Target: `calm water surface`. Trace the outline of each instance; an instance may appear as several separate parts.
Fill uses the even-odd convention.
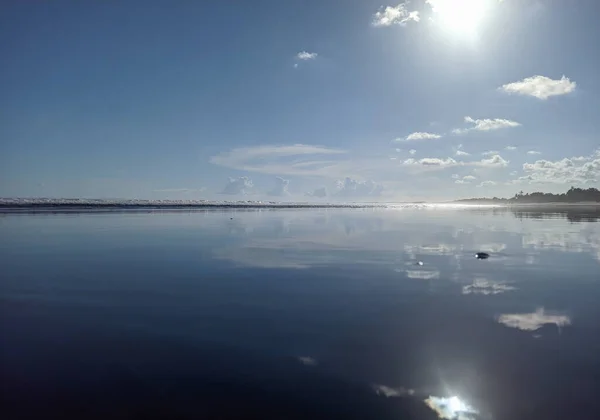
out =
[[[600,212],[588,209],[564,211],[456,210],[306,210],[36,214],[0,214],[0,415],[5,419],[38,418],[110,418],[409,419],[600,419]],[[477,250],[491,253],[487,261],[473,258]]]

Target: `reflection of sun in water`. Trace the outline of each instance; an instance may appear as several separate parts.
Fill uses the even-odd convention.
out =
[[[434,21],[439,23],[454,34],[468,35],[471,36],[476,33],[486,14],[490,0],[427,0],[427,2],[432,8]]]
[[[431,396],[424,401],[430,408],[436,412],[441,419],[456,420],[474,420],[477,414],[477,410],[467,404],[458,397],[454,396],[448,398]]]
[[[448,404],[448,408],[452,411],[456,413],[457,412],[465,411],[467,408],[466,404],[463,403],[458,397],[454,396],[449,399]]]

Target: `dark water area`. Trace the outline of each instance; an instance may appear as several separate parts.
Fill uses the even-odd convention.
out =
[[[54,418],[111,419],[523,419],[600,419],[600,211],[596,209],[445,209],[313,209],[46,213],[38,214],[0,213],[0,419]],[[488,259],[475,259],[476,251],[490,254]]]

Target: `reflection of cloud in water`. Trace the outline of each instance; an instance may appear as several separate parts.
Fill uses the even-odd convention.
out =
[[[476,278],[472,284],[467,285],[463,286],[462,290],[462,294],[472,294],[493,295],[503,293],[509,291],[516,290],[516,288],[508,285],[504,283],[500,283],[488,280],[484,278]]]
[[[297,358],[299,362],[306,366],[315,366],[319,363],[313,358],[308,356],[301,356]]]
[[[566,315],[554,314],[547,314],[544,308],[538,308],[535,312],[531,313],[509,314],[503,314],[497,317],[497,321],[507,327],[520,329],[526,331],[533,331],[537,330],[543,326],[549,324],[554,324],[560,329],[561,327],[570,325],[571,321],[570,317]]]
[[[230,259],[239,264],[257,267],[303,268],[341,263],[360,263],[377,264],[424,260],[426,269],[428,264],[434,262],[439,270],[470,270],[469,261],[474,251],[491,252],[495,263],[515,265],[523,262],[514,253],[519,239],[526,252],[521,254],[526,264],[538,264],[543,258],[540,252],[532,251],[554,249],[561,251],[592,253],[600,262],[600,224],[570,224],[562,220],[548,220],[542,225],[538,221],[496,218],[496,230],[490,230],[490,213],[474,214],[468,211],[445,212],[439,211],[435,221],[423,211],[361,211],[322,210],[315,218],[315,213],[303,211],[243,212],[230,213],[234,219],[225,218],[225,223],[214,226],[238,237],[240,241],[223,244],[227,248],[214,251],[218,259]],[[408,278],[431,279],[441,277],[440,273],[433,270],[414,270],[408,267],[403,267]],[[465,288],[466,293],[485,293],[476,289],[486,289],[476,286]],[[497,258],[506,248],[510,248],[504,259]],[[501,290],[492,286],[492,295]],[[479,270],[488,265],[478,265]]]
[[[486,244],[483,244],[478,247],[479,250],[485,252],[497,253],[502,251],[506,248],[506,244],[502,243],[490,243]]]
[[[394,388],[383,385],[379,385],[375,384],[371,386],[376,393],[376,394],[381,396],[390,397],[398,397],[411,396],[416,392],[412,389],[402,387],[398,388]]]
[[[562,232],[558,227],[552,230],[542,231],[535,230],[527,232],[523,235],[522,243],[524,248],[532,248],[537,250],[554,249],[570,252],[591,252],[597,260],[600,261],[600,229],[598,229],[597,224],[593,225],[589,224],[583,224],[581,225],[567,225]],[[575,233],[573,229],[579,229]]]
[[[404,272],[408,278],[413,279],[427,280],[434,279],[438,279],[440,276],[440,271],[436,270],[420,270],[416,269],[414,270],[395,270],[398,272]]]
[[[304,263],[301,258],[283,250],[276,252],[272,249],[256,247],[241,247],[239,248],[228,248],[218,249],[213,251],[213,258],[221,260],[227,260],[239,265],[248,267],[271,268],[282,268],[305,269],[310,267],[317,262],[312,257],[310,262]]]
[[[455,396],[447,398],[443,397],[428,396],[430,397],[424,400],[425,404],[438,414],[439,418],[450,420],[475,420],[478,413],[479,412],[457,397]]]
[[[456,253],[461,247],[455,244],[448,244],[438,243],[440,244],[416,245],[404,245],[404,251],[410,256],[421,254],[430,255],[448,255]]]

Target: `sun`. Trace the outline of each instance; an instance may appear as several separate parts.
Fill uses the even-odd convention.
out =
[[[476,35],[486,15],[490,0],[426,0],[432,9],[433,15],[432,20],[440,25],[454,34],[471,36]]]

